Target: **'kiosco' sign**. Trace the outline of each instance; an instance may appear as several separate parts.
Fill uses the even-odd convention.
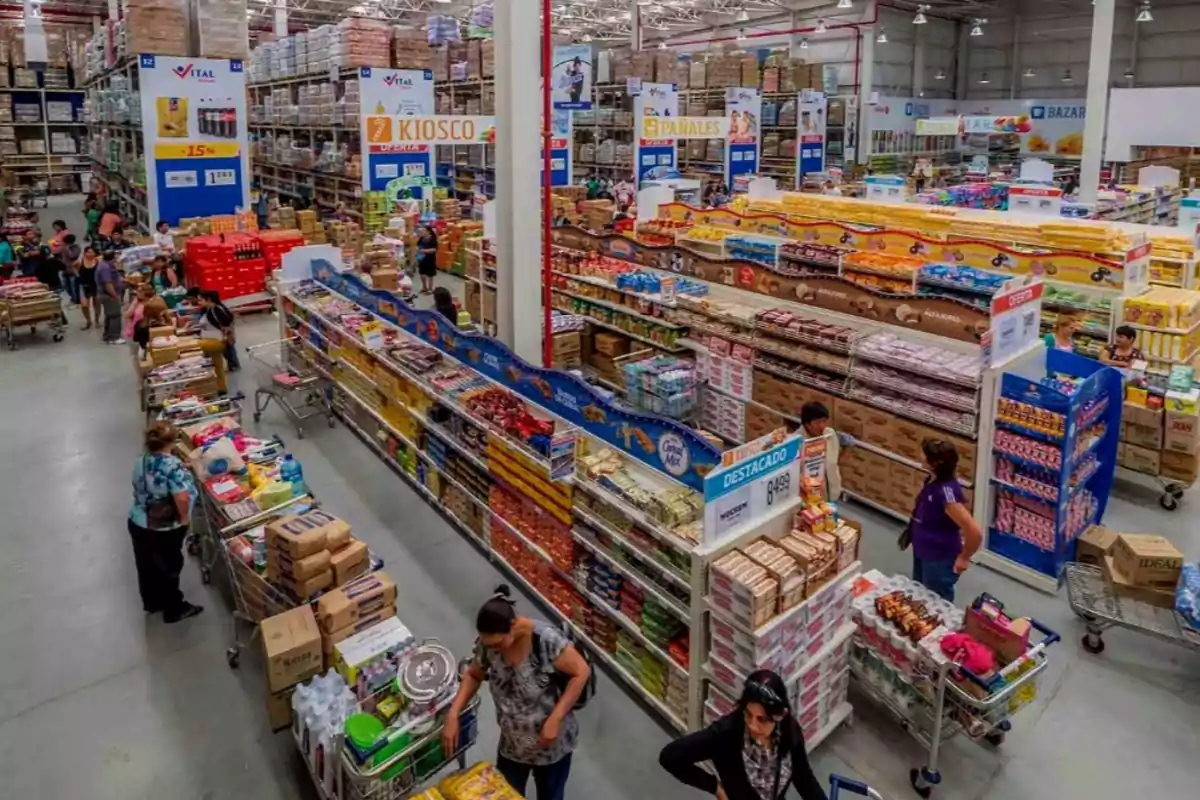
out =
[[[493,143],[495,120],[492,116],[439,116],[368,116],[366,124],[368,143],[377,145],[436,144],[470,144]]]

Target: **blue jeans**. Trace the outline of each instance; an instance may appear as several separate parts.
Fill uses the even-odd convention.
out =
[[[569,754],[552,765],[536,766],[518,763],[498,754],[496,765],[498,770],[517,793],[523,797],[527,796],[525,791],[529,775],[532,770],[537,800],[564,800],[566,783],[569,777],[571,754]]]
[[[73,304],[78,305],[81,301],[81,289],[78,276],[64,270],[60,274],[61,285]]]
[[[924,559],[917,557],[914,552],[912,578],[930,590],[947,600],[954,602],[955,588],[959,576],[954,569],[955,559],[942,560]]]
[[[224,348],[224,355],[227,365],[230,369],[240,369],[240,363],[235,344],[227,342]]]

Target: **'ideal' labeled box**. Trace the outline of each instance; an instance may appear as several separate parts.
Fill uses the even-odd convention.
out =
[[[271,522],[266,529],[268,546],[283,551],[293,559],[301,559],[317,553],[322,550],[335,550],[343,546],[349,541],[351,529],[347,523],[318,509],[299,516],[291,515]]]
[[[328,592],[317,601],[316,614],[321,629],[327,633],[346,627],[362,617],[394,603],[397,595],[395,583],[381,570],[360,577]]]
[[[1167,539],[1158,535],[1121,533],[1114,544],[1112,557],[1118,570],[1135,585],[1173,590],[1178,582],[1183,562],[1182,553]]]
[[[260,626],[262,636],[268,684],[271,692],[279,692],[316,674],[321,670],[323,658],[320,631],[310,605],[303,605],[263,620]]]

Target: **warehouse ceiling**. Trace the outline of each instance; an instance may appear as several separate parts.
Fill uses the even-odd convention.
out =
[[[647,40],[711,28],[741,25],[751,28],[783,19],[794,10],[811,20],[818,16],[857,18],[866,4],[864,0],[853,0],[852,9],[839,9],[837,0],[551,0],[556,36],[601,42],[629,38],[632,11],[638,6]],[[407,25],[420,26],[431,12],[465,19],[474,8],[485,4],[483,0],[287,0],[290,28],[294,31],[338,21],[349,16],[373,17]],[[998,16],[1018,0],[928,0],[924,4],[929,13],[948,17],[963,18],[990,12]],[[44,0],[40,7],[49,20],[89,22],[93,16],[107,17],[107,0]],[[247,13],[252,31],[270,31],[273,24],[274,0],[247,0]],[[884,0],[891,8],[916,11],[918,3],[903,0]],[[19,2],[0,2],[0,12],[19,17]]]

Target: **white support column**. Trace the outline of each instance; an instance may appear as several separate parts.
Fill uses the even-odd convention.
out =
[[[1013,18],[1012,26],[1013,38],[1010,62],[1010,76],[1009,99],[1016,99],[1021,80],[1020,49],[1020,31],[1021,17],[1017,13]]]
[[[641,6],[634,4],[632,7],[632,12],[630,16],[630,38],[631,50],[638,51],[642,50],[643,38],[641,12]]]
[[[1097,198],[1106,126],[1114,22],[1115,0],[1096,0],[1094,5],[1086,100],[1086,114],[1080,179],[1079,200],[1086,203],[1095,202]]]
[[[540,85],[541,20],[539,0],[509,0],[495,4],[496,193],[497,317],[499,338],[531,364],[542,363],[541,254],[542,228],[540,171],[541,167],[541,92],[529,90]]]
[[[287,0],[276,0],[275,4],[273,29],[276,37],[287,37],[288,31]]]
[[[805,55],[800,47],[800,43],[804,36],[802,33],[793,33],[789,35],[789,56],[792,58],[801,58]],[[800,26],[798,13],[794,11],[790,15],[790,28],[794,29]]]
[[[912,76],[911,85],[913,97],[921,97],[924,93],[926,65],[926,30],[929,25],[912,26],[915,30],[914,36]]]
[[[875,33],[874,26],[863,26],[859,32],[862,42],[861,50],[859,98],[859,116],[857,150],[857,159],[859,164],[868,164],[870,160],[871,140],[871,131],[870,122],[872,107],[868,102],[873,89],[875,52]]]

